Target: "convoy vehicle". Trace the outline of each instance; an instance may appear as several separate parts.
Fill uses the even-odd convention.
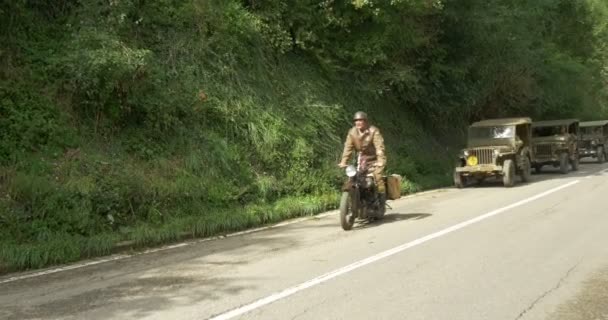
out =
[[[608,150],[606,149],[608,141],[608,120],[597,121],[581,122],[580,125],[581,133],[578,145],[579,150],[578,153],[580,158],[593,157],[600,163],[604,163],[608,154]]]
[[[489,119],[471,124],[468,130],[467,148],[461,150],[453,176],[455,186],[459,188],[465,187],[469,182],[474,180],[481,184],[487,177],[502,178],[503,186],[512,187],[515,183],[516,176],[519,175],[524,183],[531,180],[531,164],[535,159],[531,144],[532,120],[527,117],[515,118]]]
[[[578,170],[579,164],[578,146],[579,134],[579,119],[561,119],[559,120],[540,121],[532,123],[532,142],[535,158],[532,162],[532,166],[538,174],[541,172],[543,166],[550,165],[556,168],[563,174],[568,173],[570,168],[574,171]]]

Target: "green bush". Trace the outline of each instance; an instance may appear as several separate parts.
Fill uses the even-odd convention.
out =
[[[73,145],[73,134],[70,129],[66,127],[67,123],[65,117],[58,109],[51,99],[46,97],[32,87],[20,87],[8,88],[4,87],[5,83],[0,82],[0,164],[14,163],[19,155],[27,154],[39,151],[49,145]]]

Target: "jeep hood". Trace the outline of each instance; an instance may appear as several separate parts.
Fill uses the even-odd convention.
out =
[[[503,139],[469,139],[467,144],[467,148],[491,147],[502,148],[508,147],[510,148],[514,148],[514,143],[513,139],[509,138],[505,138]]]
[[[567,141],[567,138],[563,136],[551,136],[547,137],[533,137],[532,140],[533,143],[544,143],[559,142],[563,142]]]
[[[589,141],[593,140],[600,139],[603,137],[602,135],[594,134],[587,135],[585,134],[581,136],[581,140],[585,141]]]

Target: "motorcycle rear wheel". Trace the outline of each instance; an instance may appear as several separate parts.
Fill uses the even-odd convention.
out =
[[[355,212],[353,211],[352,200],[349,192],[343,192],[340,203],[339,212],[340,210],[340,219],[341,227],[346,231],[351,230],[354,224],[355,220]]]

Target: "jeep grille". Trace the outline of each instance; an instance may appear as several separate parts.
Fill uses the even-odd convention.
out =
[[[494,161],[493,157],[494,149],[490,148],[479,148],[481,149],[477,149],[471,150],[472,155],[476,156],[478,160],[478,164],[492,164],[495,162]]]
[[[537,144],[535,147],[535,151],[536,155],[542,156],[543,155],[552,155],[552,145],[550,144]]]

